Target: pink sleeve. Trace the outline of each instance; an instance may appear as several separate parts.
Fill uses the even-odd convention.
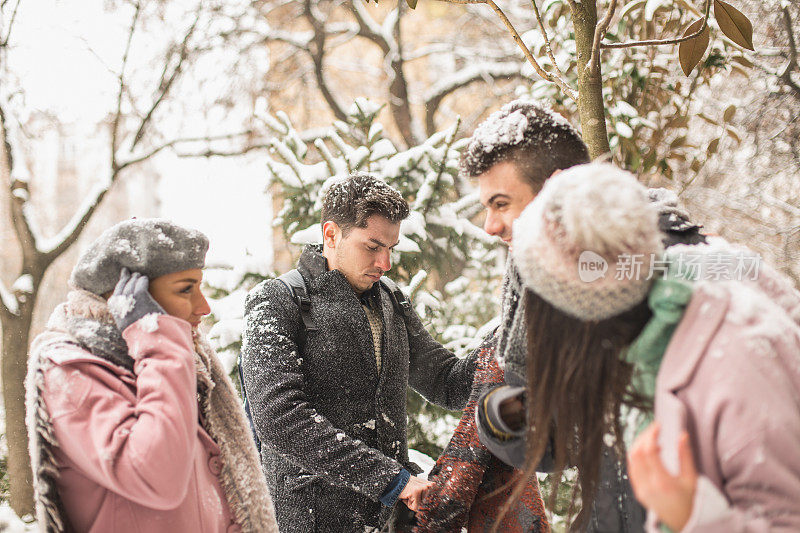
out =
[[[46,372],[44,396],[61,451],[86,476],[111,491],[140,505],[163,510],[174,508],[182,502],[188,489],[197,438],[198,411],[192,337],[189,324],[174,317],[163,315],[158,317],[157,329],[141,320],[128,327],[123,333],[135,362],[136,388],[133,396],[119,378],[106,368],[94,362],[83,360],[54,366]]]

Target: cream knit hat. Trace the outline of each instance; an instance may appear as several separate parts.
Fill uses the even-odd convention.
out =
[[[573,167],[557,174],[546,181],[542,190],[514,223],[512,257],[525,285],[556,308],[576,318],[587,321],[603,320],[627,311],[645,299],[651,284],[653,262],[659,260],[663,250],[657,210],[648,199],[648,190],[629,173],[605,163],[591,163]]]

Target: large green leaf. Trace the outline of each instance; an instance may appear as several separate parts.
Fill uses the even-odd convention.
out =
[[[744,14],[729,4],[721,0],[714,0],[714,14],[721,31],[733,42],[749,50],[754,50],[753,43],[753,28],[752,24]]]

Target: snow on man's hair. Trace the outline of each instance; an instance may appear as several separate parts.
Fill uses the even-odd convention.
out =
[[[376,214],[384,217],[394,223],[398,223],[409,216],[409,205],[399,192],[381,180],[371,175],[364,173],[354,173],[346,179],[332,183],[324,196],[321,214],[321,224],[330,220],[337,223],[344,232],[354,227],[367,227],[367,218]]]
[[[591,161],[586,146],[577,132],[565,118],[551,110],[529,101],[515,100],[492,114],[476,128],[461,159],[461,171],[469,177],[476,177],[484,173],[497,163],[508,161],[514,163],[522,178],[529,182],[537,193],[545,182],[555,171]]]

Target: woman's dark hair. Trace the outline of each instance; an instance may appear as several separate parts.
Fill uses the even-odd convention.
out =
[[[554,504],[561,472],[571,467],[578,467],[578,485],[582,506],[574,525],[583,525],[590,512],[598,485],[603,449],[608,446],[605,435],[611,435],[614,449],[620,458],[625,457],[620,420],[620,407],[624,404],[647,409],[652,407],[642,398],[632,396],[628,389],[633,369],[622,357],[625,350],[639,334],[651,316],[646,300],[625,313],[601,321],[587,322],[572,317],[560,311],[528,289],[524,294],[527,331],[526,371],[527,375],[526,411],[528,432],[526,440],[526,462],[524,480],[530,479],[548,447],[552,450],[557,480],[550,496],[551,509]],[[577,493],[573,491],[568,516],[573,516]]]

